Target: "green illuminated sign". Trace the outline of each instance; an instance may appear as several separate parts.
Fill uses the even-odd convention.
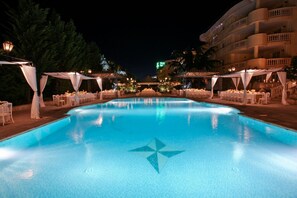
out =
[[[159,69],[165,66],[165,62],[157,62],[156,64],[156,68]]]

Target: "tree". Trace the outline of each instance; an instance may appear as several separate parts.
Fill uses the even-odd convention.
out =
[[[201,71],[211,71],[221,62],[212,58],[213,55],[215,51],[214,47],[210,48],[207,48],[202,45],[197,48],[188,49],[180,51],[175,51],[172,53],[172,57],[176,60],[170,63],[171,67],[173,67],[176,73],[184,72],[186,71],[190,71],[194,69]]]
[[[20,0],[18,6],[16,10],[12,9],[9,10],[8,13],[11,29],[10,35],[14,42],[15,46],[15,54],[19,57],[33,62],[36,68],[37,76],[40,77],[42,73],[49,65],[53,65],[55,62],[56,54],[56,50],[51,50],[52,48],[50,40],[51,31],[47,18],[49,10],[47,9],[40,8],[39,5],[30,0]]]
[[[92,71],[96,71],[97,72],[102,71],[102,67],[100,63],[101,62],[101,58],[102,56],[99,47],[95,44],[97,43],[92,42],[90,43],[88,43],[86,47],[86,53],[85,58],[86,62],[85,65],[89,68],[87,69],[92,69]]]
[[[295,57],[292,57],[291,64],[291,66],[285,68],[285,70],[287,73],[287,78],[290,79],[294,80],[297,79],[297,56],[293,56]]]
[[[195,50],[193,61],[193,67],[199,69],[197,70],[206,71],[211,71],[215,69],[215,67],[219,65],[220,63],[220,61],[212,58],[214,53],[215,53],[215,47],[207,48],[202,45],[195,49],[193,50]]]
[[[36,68],[37,84],[43,72],[50,71],[80,71],[86,68],[100,68],[100,59],[101,57],[100,50],[95,43],[87,43],[81,34],[77,32],[73,21],[66,22],[62,21],[59,15],[54,11],[50,12],[50,10],[46,8],[42,8],[31,0],[19,0],[17,8],[7,7],[7,13],[8,18],[6,26],[8,36],[6,37],[14,43],[13,55],[16,57],[28,60],[33,62]]]

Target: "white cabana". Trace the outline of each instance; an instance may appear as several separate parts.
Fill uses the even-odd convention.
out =
[[[41,79],[40,80],[40,107],[45,107],[45,104],[43,98],[43,92],[45,88],[47,82],[48,76],[46,75],[42,75]]]
[[[103,79],[119,79],[123,78],[123,76],[117,73],[111,72],[104,72],[100,73],[95,73],[91,74],[94,78],[94,80],[95,78],[100,89],[100,100],[104,99],[103,98],[102,92],[103,90],[103,84],[102,86]]]
[[[89,77],[76,72],[46,72],[43,74],[57,78],[64,79],[72,80],[71,81],[72,85],[74,90],[75,90],[75,98],[74,105],[78,105],[79,103],[79,99],[77,94],[80,86],[82,82],[82,80],[87,80],[94,79],[93,77]]]
[[[266,82],[267,82],[273,72],[277,72],[279,78],[283,86],[282,100],[282,104],[287,104],[286,99],[286,72],[281,72],[282,68],[277,68],[273,69],[248,69],[228,74],[222,75],[215,75],[212,77],[211,98],[213,97],[213,88],[218,78],[232,78],[233,82],[237,88],[239,81],[235,80],[237,79],[241,79],[243,84],[244,89],[243,104],[247,104],[246,95],[246,89],[252,77],[255,76],[266,75]]]
[[[103,89],[102,82],[102,78],[98,77],[96,77],[96,80],[98,85],[100,89],[100,100],[102,100],[103,99],[102,94]]]
[[[37,84],[36,75],[36,68],[30,65],[29,67],[27,64],[31,64],[30,62],[26,61],[0,61],[0,65],[20,65],[20,67],[27,82],[30,86],[34,92],[31,108],[31,118],[35,119],[39,119],[40,117],[39,101]]]

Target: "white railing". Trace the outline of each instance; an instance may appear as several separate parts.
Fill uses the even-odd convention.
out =
[[[274,9],[269,11],[269,18],[284,16],[291,16],[292,14],[292,9],[290,8],[277,8],[279,9]]]
[[[277,42],[286,41],[290,41],[291,39],[291,33],[276,33],[278,34],[274,34],[268,35],[267,40],[269,42]]]
[[[266,62],[266,67],[275,67],[279,66],[280,67],[287,66],[291,64],[291,58],[275,58],[271,59],[267,59]]]

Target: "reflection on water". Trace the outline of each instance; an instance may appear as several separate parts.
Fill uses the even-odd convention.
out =
[[[244,153],[244,148],[243,144],[236,142],[235,144],[234,142],[233,149],[233,160],[237,162],[239,162],[242,157],[243,157]]]
[[[95,122],[96,126],[101,127],[103,122],[103,117],[101,112]]]
[[[218,125],[218,115],[217,114],[213,114],[212,113],[211,118],[212,129],[217,129]]]
[[[71,137],[75,144],[78,144],[82,142],[84,137],[84,130],[78,129],[77,130],[72,132],[71,135]]]
[[[243,136],[244,140],[244,143],[248,143],[250,140],[251,136],[250,129],[246,126],[244,126]]]
[[[151,98],[144,98],[143,100],[145,105],[152,105],[153,103],[153,99]]]
[[[189,113],[187,117],[187,123],[189,127],[191,123],[191,114]]]
[[[159,123],[159,124],[165,120],[166,112],[166,108],[164,103],[157,103],[156,108],[156,119]]]
[[[33,169],[30,169],[26,170],[19,175],[21,179],[28,179],[26,180],[31,179],[32,179],[33,175],[34,177],[34,173]]]

